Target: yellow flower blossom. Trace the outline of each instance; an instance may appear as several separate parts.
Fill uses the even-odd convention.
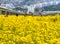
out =
[[[53,16],[25,16],[21,15],[23,16],[19,15],[17,18],[15,15],[10,15],[7,17],[2,16],[4,15],[0,15],[0,44],[60,44],[60,15],[58,14],[57,14]]]

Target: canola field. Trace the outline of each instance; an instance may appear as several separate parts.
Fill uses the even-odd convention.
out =
[[[17,16],[19,17],[15,16],[11,16],[5,17],[2,15],[0,15],[0,44],[60,44],[60,15],[58,14],[57,14],[53,16],[52,15],[50,16]]]

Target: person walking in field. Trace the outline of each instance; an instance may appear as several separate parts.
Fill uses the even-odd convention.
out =
[[[8,17],[8,13],[9,14],[6,10],[5,15],[5,17]]]

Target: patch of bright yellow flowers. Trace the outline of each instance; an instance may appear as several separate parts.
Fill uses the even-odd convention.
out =
[[[0,44],[60,44],[60,15],[56,14],[58,15],[52,16],[21,16],[15,17],[17,16],[11,16],[5,17],[2,15],[0,15]]]

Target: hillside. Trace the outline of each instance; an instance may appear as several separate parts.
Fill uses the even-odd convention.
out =
[[[60,4],[56,5],[54,5],[43,7],[45,11],[60,11]]]

